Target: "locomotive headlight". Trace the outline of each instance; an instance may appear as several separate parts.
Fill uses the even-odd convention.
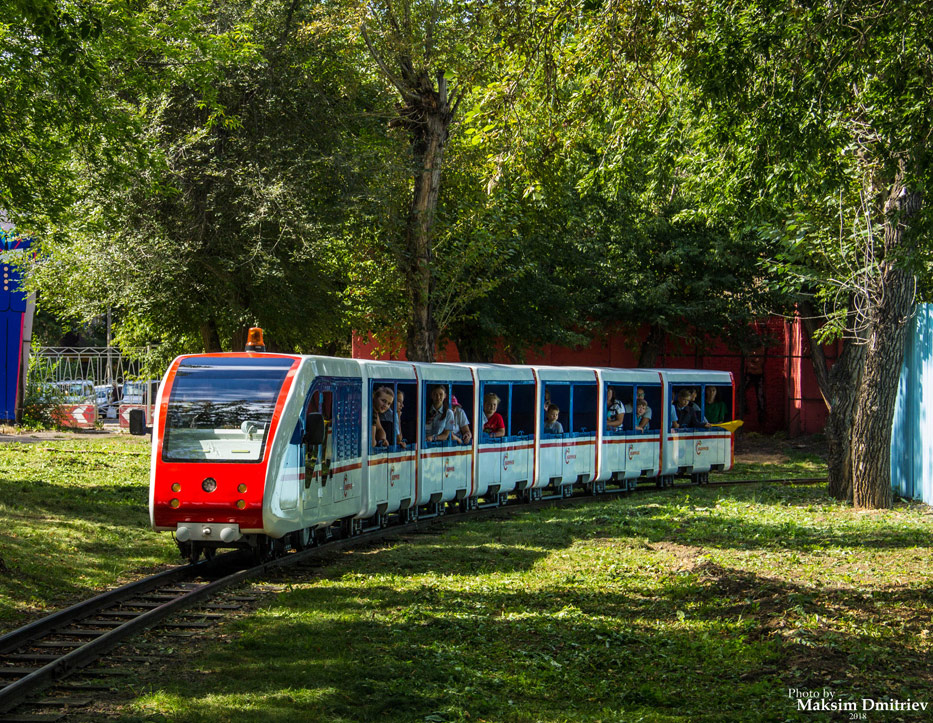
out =
[[[245,508],[246,504],[244,500],[241,499],[236,502],[236,507],[241,510]]]
[[[246,492],[247,488],[247,487],[244,483],[242,483],[238,485],[238,492],[242,494]]]
[[[179,492],[181,488],[180,484],[176,482],[171,485],[171,490],[176,493]]]
[[[215,491],[217,487],[217,483],[215,479],[211,477],[207,477],[202,482],[202,489],[207,493],[211,493]]]
[[[172,499],[169,504],[173,508],[177,508],[181,505],[178,499]]]

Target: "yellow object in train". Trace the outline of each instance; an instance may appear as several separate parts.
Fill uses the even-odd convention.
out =
[[[729,432],[733,432],[735,431],[744,424],[743,420],[734,420],[728,422],[713,424],[710,425],[714,427],[719,427],[724,429]]]

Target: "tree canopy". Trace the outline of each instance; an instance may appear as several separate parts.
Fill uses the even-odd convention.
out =
[[[831,371],[813,343],[815,367],[830,413],[832,491],[865,507],[891,503],[885,465],[894,390],[911,303],[930,290],[929,138],[933,119],[933,20],[905,4],[866,0],[635,3],[382,0],[187,2],[164,0],[128,4],[13,1],[1,26],[0,86],[10,101],[0,111],[0,200],[22,229],[36,234],[42,249],[30,276],[45,308],[85,320],[113,307],[123,342],[160,341],[164,350],[237,348],[250,324],[262,324],[279,349],[339,351],[351,332],[392,332],[412,359],[431,360],[438,345],[454,340],[467,359],[489,359],[496,348],[519,360],[531,345],[578,342],[607,325],[649,330],[640,357],[648,365],[663,339],[725,336],[741,347],[748,320],[797,305],[814,340],[845,336],[845,352]]]

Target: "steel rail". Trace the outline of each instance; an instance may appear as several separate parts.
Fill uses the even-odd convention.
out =
[[[91,615],[130,597],[148,592],[155,588],[168,583],[191,578],[195,574],[193,566],[179,566],[127,584],[106,592],[40,619],[0,637],[0,655],[8,653],[33,641],[61,626]]]
[[[78,668],[85,666],[142,630],[152,627],[173,613],[196,604],[225,588],[246,578],[254,570],[241,570],[232,574],[189,591],[148,611],[142,613],[3,687],[0,691],[0,713],[6,713],[21,704],[26,698]],[[199,570],[199,565],[189,565],[140,580],[138,585],[123,586],[112,592],[120,595],[106,593],[28,626],[34,633],[43,622],[47,624],[43,632],[52,632],[63,624],[81,621],[97,612],[168,584],[194,577]],[[38,636],[24,636],[25,642],[18,648],[27,647]],[[65,615],[77,609],[85,613],[79,616]],[[16,631],[5,637],[11,637],[21,631]],[[49,619],[55,619],[54,623],[48,624]],[[100,605],[101,598],[107,599]]]

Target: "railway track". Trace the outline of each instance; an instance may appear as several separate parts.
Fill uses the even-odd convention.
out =
[[[610,499],[627,490],[599,488],[592,493],[563,498],[557,495],[517,505],[486,505],[467,513],[462,511],[422,518],[406,524],[370,530],[356,536],[333,539],[320,545],[255,564],[251,556],[241,552],[231,552],[207,561],[176,567],[98,595],[0,637],[0,720],[9,723],[37,723],[64,719],[69,709],[91,705],[91,700],[68,695],[74,692],[90,694],[104,686],[89,684],[59,687],[62,680],[99,659],[142,631],[164,624],[178,630],[198,630],[209,627],[255,597],[236,597],[225,603],[210,603],[213,598],[234,586],[284,567],[305,565],[338,551],[397,538],[441,522],[599,499]],[[712,482],[709,486],[729,486],[747,484],[812,484],[825,482],[824,477],[762,480],[735,480]],[[58,695],[42,697],[42,692],[56,685]],[[655,485],[641,485],[634,492],[654,491]],[[58,712],[21,712],[26,709]]]

